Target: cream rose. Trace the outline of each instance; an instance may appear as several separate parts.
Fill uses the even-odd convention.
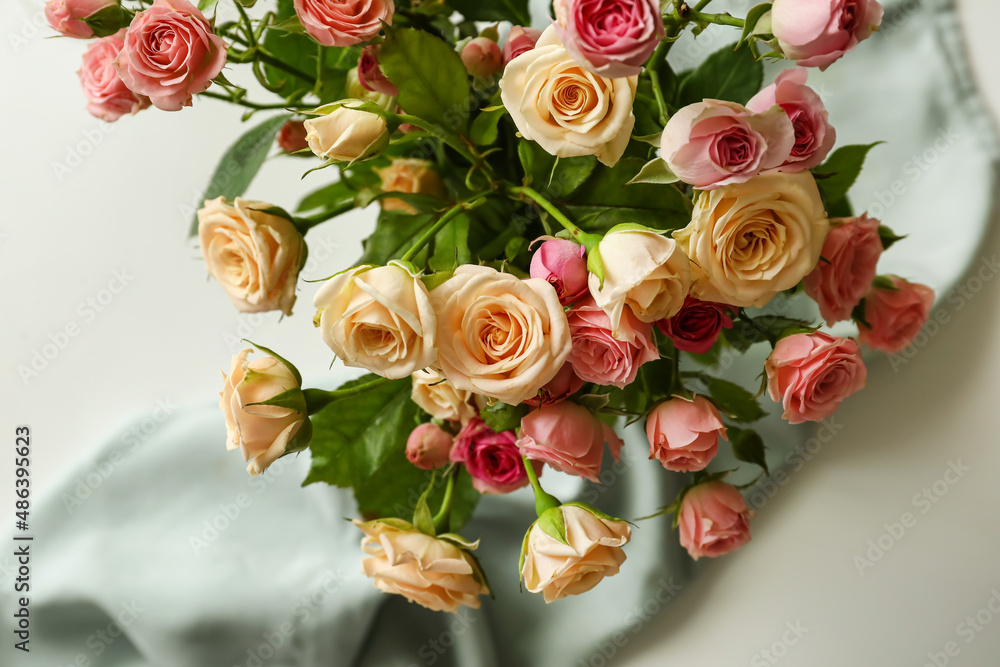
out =
[[[688,226],[672,234],[692,262],[692,294],[701,300],[724,303],[740,307],[764,305],[779,292],[792,288],[816,267],[829,226],[817,186],[809,171],[795,174],[776,173],[757,176],[744,183],[731,185],[700,194]]]
[[[435,419],[455,421],[464,423],[479,415],[481,398],[469,391],[458,389],[447,379],[434,369],[422,369],[413,373],[411,399]]]
[[[431,300],[437,315],[438,364],[444,374],[458,389],[475,392],[515,405],[532,397],[557,374],[570,352],[571,340],[567,319],[554,288],[547,282],[537,279],[522,280],[488,267],[463,265],[456,270],[454,276],[431,292]]]
[[[298,275],[305,257],[305,242],[301,234],[290,221],[282,217],[264,212],[272,206],[266,203],[249,201],[238,198],[231,204],[221,197],[207,202],[198,213],[200,245],[208,271],[222,286],[237,309],[243,312],[263,312],[277,310],[289,316],[296,299],[295,293]]]
[[[595,302],[610,318],[612,334],[617,338],[623,310],[627,305],[640,321],[649,323],[673,316],[680,310],[690,289],[691,277],[690,262],[674,240],[652,231],[620,226],[609,231],[598,245],[604,272],[603,288],[597,276],[589,274],[589,287]]]
[[[523,137],[537,142],[544,150],[557,157],[595,155],[604,165],[613,166],[621,158],[628,144],[636,120],[632,112],[637,86],[638,76],[609,79],[592,73],[576,62],[560,41],[555,26],[550,26],[542,34],[534,48],[508,62],[500,81],[501,99]]]
[[[304,448],[308,443],[310,429],[302,429],[303,425],[308,423],[305,411],[305,398],[302,396],[302,410],[270,405],[254,405],[271,399],[287,391],[300,388],[300,383],[293,371],[281,361],[269,355],[248,362],[252,349],[245,349],[233,357],[231,372],[227,377],[224,373],[224,387],[220,394],[220,407],[224,415],[227,429],[227,450],[240,449],[245,460],[249,462],[247,470],[250,475],[257,476],[288,451]]]
[[[381,188],[383,192],[397,192],[409,194],[420,194],[442,199],[446,196],[444,184],[442,177],[433,167],[432,163],[425,160],[414,158],[394,159],[388,167],[375,170],[381,180]],[[400,199],[392,198],[381,199],[381,209],[388,211],[401,211],[412,214],[417,214],[417,209],[410,204]]]
[[[590,509],[572,503],[548,510],[534,523],[527,533],[522,553],[521,576],[528,590],[535,593],[542,592],[546,603],[592,590],[603,578],[617,574],[626,557],[622,547],[630,540],[631,530],[627,522],[596,514]],[[561,512],[564,525],[564,542],[543,530],[543,525],[551,526],[555,523],[546,515],[550,512]]]
[[[384,267],[359,266],[337,275],[326,281],[314,297],[314,304],[318,310],[317,321],[323,340],[347,366],[364,368],[388,379],[400,379],[434,363],[436,355],[435,346],[436,318],[423,282],[401,265],[392,263]]]
[[[347,162],[361,160],[381,152],[388,146],[389,140],[387,124],[384,118],[379,114],[343,106],[339,106],[330,113],[306,120],[304,124],[307,131],[306,140],[313,153],[320,157],[336,161]]]
[[[380,591],[400,595],[411,601],[434,611],[456,612],[463,605],[475,609],[480,607],[478,596],[491,593],[478,563],[466,549],[475,549],[473,545],[463,544],[464,548],[455,542],[430,536],[417,530],[408,523],[399,519],[386,519],[366,522],[354,520],[354,524],[366,534],[361,543],[362,549],[370,556],[362,560],[363,571]]]

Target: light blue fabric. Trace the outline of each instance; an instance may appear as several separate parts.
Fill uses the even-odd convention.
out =
[[[522,534],[533,518],[530,492],[485,499],[464,534],[484,541],[480,554],[497,595],[478,612],[439,615],[375,591],[359,571],[359,532],[343,519],[356,515],[349,493],[317,485],[300,489],[308,463],[307,456],[279,461],[262,479],[248,479],[238,456],[225,452],[223,422],[214,405],[178,413],[160,424],[138,421],[142,438],[129,437],[130,425],[98,444],[34,508],[32,652],[29,657],[11,650],[11,616],[3,615],[0,665],[170,667],[292,666],[535,665],[550,667],[603,664],[618,639],[632,637],[663,604],[687,604],[680,590],[696,571],[663,518],[639,524],[621,574],[584,596],[545,606],[540,596],[518,592],[517,559]],[[998,143],[970,79],[950,1],[887,2],[887,27],[839,64],[812,79],[827,101],[842,144],[885,139],[853,192],[858,209],[881,202],[884,221],[911,236],[911,248],[886,255],[892,271],[921,278],[943,292],[958,276],[978,244],[991,204]],[[645,438],[635,427],[628,432],[623,465],[606,468],[603,487],[546,474],[548,488],[565,500],[580,498],[620,517],[636,518],[672,500],[681,479],[646,461]],[[807,428],[786,426],[773,413],[761,426],[774,464],[811,432]],[[730,40],[731,32],[711,40],[707,32],[699,47],[682,40],[670,55],[680,69]],[[752,387],[763,351],[731,372]],[[12,609],[10,558],[3,561],[2,609]],[[921,233],[947,221],[950,235]],[[733,13],[746,12],[751,2],[730,2]],[[922,155],[929,168],[911,171]]]

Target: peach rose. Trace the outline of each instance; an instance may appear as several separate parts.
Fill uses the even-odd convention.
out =
[[[684,495],[678,517],[678,523],[681,545],[685,547],[693,559],[697,560],[701,557],[715,557],[727,554],[743,546],[751,539],[749,521],[752,515],[738,489],[722,480],[695,485]]]
[[[467,550],[475,549],[476,545],[460,543],[455,540],[433,537],[417,530],[410,524],[399,519],[381,519],[365,522],[357,520],[353,522],[365,535],[360,545],[368,556],[362,560],[363,573],[373,580],[375,587],[383,592],[400,595],[409,600],[434,611],[456,612],[463,605],[475,609],[480,607],[479,595],[488,595],[490,591],[479,565]]]
[[[540,461],[559,471],[598,482],[606,441],[615,461],[619,461],[622,442],[612,427],[602,421],[587,408],[570,401],[562,401],[557,403],[545,405],[527,414],[521,421],[520,437],[516,443],[522,454],[531,460]]]
[[[388,146],[389,138],[387,123],[381,115],[347,106],[338,106],[329,113],[312,118],[304,122],[307,133],[306,140],[311,150],[319,157],[342,162],[351,162],[365,159],[383,151]]]
[[[347,47],[372,39],[380,32],[383,22],[391,26],[395,9],[393,0],[294,0],[294,8],[299,19],[309,35],[324,46]]]
[[[570,335],[567,319],[554,288],[547,282],[537,279],[522,280],[488,267],[464,265],[457,268],[455,275],[430,293],[437,319],[438,364],[444,374],[457,388],[489,396],[515,406],[533,396],[555,376],[570,353]]]
[[[559,157],[594,155],[605,165],[612,166],[622,157],[630,139],[635,120],[632,109],[637,87],[637,76],[610,79],[594,74],[578,64],[560,42],[554,26],[545,30],[535,46],[508,63],[500,80],[501,98],[522,137],[536,142],[550,154]]]
[[[391,263],[384,267],[360,266],[334,276],[325,282],[314,297],[314,304],[318,311],[316,321],[324,341],[347,366],[364,368],[378,375],[391,379],[401,379],[435,362],[436,319],[426,288],[421,280],[402,265]]]
[[[113,7],[119,5],[119,0],[47,0],[43,11],[50,26],[64,36],[82,39],[87,39],[94,36],[94,31],[83,19],[88,18],[109,7]]]
[[[237,199],[232,204],[221,197],[207,202],[198,212],[200,246],[208,271],[222,286],[236,308],[242,312],[263,312],[278,310],[289,316],[296,299],[295,291],[299,272],[304,261],[306,244],[301,234],[288,219],[265,212],[271,204]]]
[[[703,470],[717,454],[720,437],[728,441],[725,427],[715,406],[705,396],[697,396],[692,400],[680,397],[673,397],[659,404],[650,412],[646,425],[646,431],[650,446],[650,459],[657,458],[666,469],[681,472],[693,472]]]
[[[821,251],[821,259],[814,270],[803,279],[804,290],[819,306],[821,315],[829,326],[841,320],[850,319],[852,311],[868,291],[876,275],[876,266],[883,250],[878,230],[880,221],[864,216],[856,218],[835,219],[830,221],[831,227]]]
[[[909,282],[897,276],[890,276],[889,280],[895,289],[888,289],[884,286],[873,285],[865,298],[865,318],[870,327],[859,322],[859,338],[862,345],[889,353],[897,353],[909,346],[927,321],[934,302],[935,293],[932,289],[922,284]]]
[[[703,193],[696,202],[690,224],[672,234],[692,263],[692,293],[697,299],[739,306],[763,306],[780,292],[792,288],[817,266],[829,226],[818,189],[809,171],[795,174],[776,173],[757,176],[745,183],[727,186]]]
[[[477,403],[478,396],[469,391],[457,389],[450,381],[434,369],[426,368],[412,373],[412,385],[411,400],[435,419],[454,421],[464,423],[479,415],[480,407]]]
[[[220,406],[227,426],[227,450],[240,449],[245,461],[250,461],[246,471],[253,476],[258,476],[286,452],[303,449],[308,443],[311,430],[301,428],[309,422],[305,410],[305,399],[302,395],[301,409],[267,405],[254,405],[273,398],[287,391],[300,389],[300,382],[291,369],[278,359],[268,355],[249,362],[247,358],[254,351],[246,348],[233,357],[231,372],[227,377],[223,372],[224,387],[220,394]]]
[[[825,419],[837,410],[844,399],[865,387],[867,374],[857,343],[850,339],[835,337],[823,332],[797,334],[781,339],[775,346],[765,365],[768,381],[768,392],[772,400],[782,403],[784,409],[783,418],[794,424]]]
[[[135,114],[151,105],[149,98],[132,92],[120,78],[113,64],[124,45],[123,30],[119,34],[97,39],[90,44],[84,53],[81,68],[78,73],[82,88],[87,99],[87,110],[94,116],[106,122],[113,122],[126,114]]]
[[[381,188],[383,192],[398,192],[410,194],[421,194],[441,199],[446,197],[444,182],[439,173],[433,168],[433,164],[425,160],[414,158],[393,159],[388,167],[374,170],[381,179]],[[382,209],[388,211],[401,211],[415,215],[418,211],[410,204],[400,199],[388,198],[380,201]]]
[[[529,528],[522,551],[521,576],[529,592],[542,593],[547,604],[559,599],[584,593],[592,589],[604,578],[617,574],[626,558],[623,547],[631,538],[631,529],[627,522],[615,519],[581,504],[571,503],[548,510]],[[549,513],[560,513],[564,529],[559,539],[545,530],[558,523],[558,518],[545,516]]]

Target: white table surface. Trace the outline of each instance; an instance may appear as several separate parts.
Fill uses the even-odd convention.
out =
[[[1000,611],[1000,447],[996,423],[1000,351],[1000,281],[975,279],[976,266],[964,282],[971,298],[953,296],[940,306],[948,320],[910,362],[893,370],[885,359],[875,363],[864,398],[849,401],[835,418],[842,427],[760,510],[751,544],[735,556],[719,560],[682,597],[648,620],[648,630],[623,647],[607,647],[614,664],[632,667],[713,665],[880,666],[936,664],[984,667],[1000,665],[1000,617],[987,607]],[[243,336],[265,341],[305,368],[326,368],[330,353],[310,330],[312,286],[303,288],[295,315],[278,326],[276,316],[252,317],[236,315],[218,286],[206,281],[196,251],[181,234],[190,212],[178,210],[177,201],[196,201],[217,157],[233,139],[239,112],[220,103],[179,114],[150,113],[107,127],[82,112],[76,74],[80,43],[42,39],[40,0],[7,0],[0,8],[0,53],[5,64],[0,123],[2,130],[0,245],[3,371],[0,395],[3,433],[13,434],[14,424],[31,424],[34,436],[33,475],[37,488],[52,483],[81,451],[131,415],[146,414],[153,429],[158,407],[201,403],[218,391],[219,373]],[[978,76],[993,110],[1000,111],[999,39],[1000,4],[993,0],[965,0],[960,3]],[[367,216],[361,212],[315,232],[306,278],[321,277],[355,256]],[[297,183],[298,164],[271,162],[253,190],[257,198],[288,202],[307,187]],[[11,455],[0,456],[0,498],[10,499]],[[35,351],[51,355],[40,373],[23,380],[17,368],[30,365]],[[980,255],[989,261],[1000,249],[1000,232],[992,230]],[[70,326],[63,349],[43,348]],[[107,289],[118,272],[126,284],[116,295]],[[946,471],[958,463],[969,468],[959,477]],[[886,552],[866,554],[880,540]],[[873,561],[859,573],[858,557]],[[190,136],[187,146],[171,139]],[[5,499],[0,515],[11,516]],[[896,527],[909,512],[908,527]]]

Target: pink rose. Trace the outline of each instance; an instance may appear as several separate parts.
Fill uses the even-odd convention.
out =
[[[125,84],[136,93],[148,96],[157,108],[168,111],[177,111],[191,104],[192,96],[207,89],[226,63],[227,47],[224,41],[213,33],[211,26],[202,13],[187,0],[156,0],[151,7],[136,14],[125,35],[123,47],[114,65]]]
[[[408,438],[406,448],[406,456],[413,465],[424,470],[429,470],[444,467],[449,461],[454,438],[435,423],[425,423],[418,426],[413,430]]]
[[[725,427],[715,406],[703,396],[696,396],[693,401],[676,396],[657,405],[649,414],[646,425],[646,431],[650,446],[650,459],[657,458],[666,469],[681,472],[693,472],[703,470],[717,454],[720,437],[728,441]]]
[[[815,269],[803,279],[803,284],[806,292],[819,306],[821,314],[828,325],[844,320],[850,319],[852,311],[868,291],[876,275],[876,266],[883,249],[878,231],[879,221],[864,215],[860,217],[831,220],[831,228],[825,240],[821,253],[821,258]]]
[[[611,385],[622,388],[634,382],[640,365],[660,357],[653,338],[652,326],[638,320],[630,309],[623,309],[617,338],[612,335],[610,317],[589,298],[567,313],[572,340],[572,348],[568,360],[577,375],[583,380],[601,385]]]
[[[586,383],[576,375],[571,364],[567,362],[563,364],[556,376],[541,389],[538,394],[524,401],[525,404],[535,407],[559,402],[578,391]]]
[[[700,189],[713,189],[726,185],[745,182],[762,171],[780,166],[788,159],[795,141],[792,123],[782,109],[775,107],[757,115],[737,103],[709,99],[682,108],[668,121],[661,138],[661,155],[675,175],[682,181]]]
[[[68,37],[86,39],[94,36],[93,29],[81,19],[90,17],[105,8],[118,5],[118,0],[47,0],[44,11],[47,20],[51,27],[63,35]]]
[[[505,494],[527,485],[528,479],[516,442],[518,438],[512,430],[498,433],[489,428],[481,418],[475,417],[466,424],[456,438],[451,454],[451,461],[464,463],[473,480],[473,488],[484,494]],[[542,467],[540,463],[533,464],[536,474],[540,474]]]
[[[113,64],[124,44],[124,30],[118,34],[94,40],[85,51],[78,75],[85,95],[88,101],[86,109],[94,116],[108,122],[113,122],[126,114],[134,114],[150,105],[150,101],[147,97],[133,93],[120,78]]]
[[[543,31],[531,27],[513,26],[509,32],[503,48],[502,57],[502,61],[504,66],[512,60],[523,53],[534,48]]]
[[[544,280],[553,285],[563,305],[570,305],[588,293],[588,273],[585,247],[572,241],[560,239],[551,239],[543,242],[534,253],[530,265],[530,277]]]
[[[888,353],[897,353],[911,344],[926,322],[934,302],[934,291],[925,285],[909,282],[897,276],[889,276],[895,290],[872,286],[865,299],[865,318],[871,328],[859,323],[859,336],[861,343],[873,349],[881,350]]]
[[[346,47],[370,40],[379,33],[383,22],[391,26],[395,7],[392,0],[294,0],[294,8],[300,21],[310,36],[324,46]]]
[[[865,386],[867,373],[857,344],[854,340],[831,336],[823,332],[797,334],[781,339],[774,348],[765,365],[768,381],[768,392],[773,401],[781,401],[784,408],[783,418],[794,424],[810,421],[821,421],[835,412],[843,400]]]
[[[306,139],[307,131],[303,121],[289,120],[282,127],[277,138],[277,142],[280,149],[284,152],[290,154],[309,149],[309,145]]]
[[[364,47],[359,61],[358,70],[359,81],[366,90],[395,97],[399,94],[398,88],[388,79],[380,69],[378,57],[381,48],[380,44]]]
[[[873,33],[881,24],[884,8],[875,0],[775,0],[771,9],[772,31],[784,56],[804,67],[819,67],[822,71]]]
[[[598,482],[603,459],[604,446],[606,441],[615,461],[619,461],[621,448],[623,443],[614,430],[586,408],[569,400],[541,407],[531,412],[521,420],[521,438],[516,442],[522,454],[534,461],[542,461],[557,470]]]
[[[469,41],[463,48],[461,52],[461,57],[464,65],[469,74],[475,77],[490,77],[502,67],[502,55],[499,45],[494,41],[486,37],[478,37]]]
[[[749,521],[752,515],[738,489],[722,480],[696,485],[683,496],[678,521],[680,541],[695,561],[701,557],[715,557],[727,554],[743,546],[751,539]]]
[[[835,129],[828,123],[828,113],[818,94],[805,84],[809,73],[804,68],[782,71],[776,78],[775,83],[762,90],[747,103],[748,109],[756,113],[762,113],[776,105],[780,106],[791,122],[794,133],[794,142],[789,156],[779,170],[790,173],[814,168],[824,160],[834,146],[836,138]]]
[[[575,60],[594,73],[609,78],[637,76],[665,33],[658,0],[569,0],[558,9],[557,18],[561,20],[556,24],[560,39]]]
[[[678,313],[672,317],[658,321],[657,325],[661,332],[670,338],[678,350],[698,354],[706,353],[714,346],[723,328],[733,328],[733,322],[729,315],[731,307],[725,304],[702,301],[689,295]]]

